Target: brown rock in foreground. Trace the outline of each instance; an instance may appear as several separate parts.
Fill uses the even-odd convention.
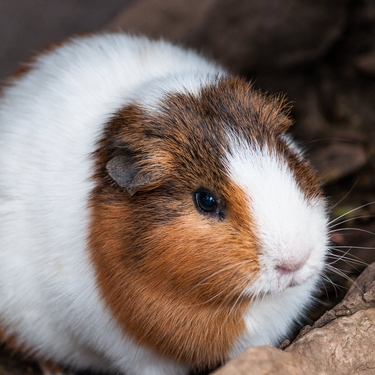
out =
[[[247,350],[224,366],[224,367],[213,373],[213,375],[244,375],[255,374],[260,375],[283,374],[289,375],[290,374],[298,374],[301,367],[298,357],[297,360],[294,355],[271,346],[262,346],[260,347],[254,347]]]
[[[295,341],[283,350],[267,346],[251,348],[217,371],[214,375],[230,375],[234,374],[259,375],[273,374],[294,375],[306,374],[313,375],[368,375],[375,374],[375,262],[363,272],[352,286],[343,301],[325,314],[311,327],[305,327]]]

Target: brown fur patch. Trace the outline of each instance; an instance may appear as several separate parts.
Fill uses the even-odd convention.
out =
[[[232,132],[251,145],[255,143],[276,149],[288,159],[291,153],[281,135],[291,123],[282,111],[283,105],[281,101],[264,97],[253,91],[248,83],[235,78],[218,80],[217,84],[203,89],[200,96],[174,94],[164,100],[158,113],[151,115],[135,105],[126,107],[116,114],[105,130],[95,154],[95,179],[97,187],[92,193],[90,205],[92,219],[89,242],[93,262],[96,267],[98,284],[105,300],[123,329],[137,341],[161,354],[196,367],[210,367],[226,360],[235,340],[240,337],[245,328],[242,316],[250,301],[240,294],[259,271],[257,230],[247,209],[249,197],[229,179],[223,163],[225,152],[234,152],[227,143],[226,132]],[[125,153],[138,173],[153,174],[152,182],[141,187],[131,196],[108,176],[106,166],[109,160]],[[201,188],[210,189],[222,203],[223,221],[200,212],[194,201],[194,193]],[[291,163],[297,176],[308,168],[295,156]],[[313,188],[308,194],[317,194]]]
[[[11,349],[20,354],[25,358],[29,357],[32,350],[25,345],[25,344],[21,342],[15,334],[10,335],[6,334],[6,330],[3,330],[0,326],[0,343],[4,343],[6,347],[7,348]]]
[[[4,330],[0,326],[0,344],[5,344],[5,348],[11,352],[16,354],[23,360],[29,360],[36,361],[39,366],[44,374],[60,374],[62,375],[68,372],[68,368],[60,366],[52,361],[39,358],[38,353],[33,349],[29,347],[24,343],[20,342],[19,338],[15,334],[7,335]]]

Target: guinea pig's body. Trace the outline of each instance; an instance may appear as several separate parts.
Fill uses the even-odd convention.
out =
[[[37,359],[73,369],[114,370],[130,375],[187,374],[191,369],[215,367],[251,345],[278,344],[309,304],[323,268],[327,242],[327,225],[324,200],[314,174],[300,151],[284,133],[289,124],[278,100],[262,96],[240,79],[231,77],[222,69],[193,53],[165,43],[118,34],[111,34],[74,39],[36,58],[25,73],[3,89],[0,105],[0,338]]]

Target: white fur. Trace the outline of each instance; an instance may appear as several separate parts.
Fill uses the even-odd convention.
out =
[[[276,344],[283,338],[294,322],[298,321],[305,308],[311,304],[313,293],[317,286],[324,264],[328,244],[327,219],[324,200],[320,198],[307,199],[299,187],[285,160],[279,155],[270,151],[267,145],[262,148],[256,144],[251,146],[228,133],[228,139],[236,153],[227,153],[227,167],[231,178],[241,187],[248,197],[248,212],[255,222],[256,232],[259,238],[259,258],[260,270],[256,280],[251,282],[244,292],[254,298],[245,315],[248,331],[238,342],[233,352],[235,354],[251,345]],[[299,158],[302,154],[289,138],[289,147]],[[278,265],[291,267],[291,272],[281,273],[277,270]]]
[[[137,89],[149,82],[165,77],[165,87],[159,88],[149,102],[151,108],[167,89],[171,92],[195,90],[222,71],[197,55],[163,42],[151,42],[147,39],[115,34],[74,40],[53,52],[38,58],[34,69],[5,90],[0,102],[0,315],[0,325],[7,327],[9,333],[16,332],[19,340],[46,358],[65,364],[95,368],[99,370],[118,369],[130,375],[186,374],[187,368],[156,356],[149,351],[134,344],[130,338],[125,336],[103,303],[95,287],[95,274],[85,249],[88,224],[88,196],[93,188],[91,155],[95,148],[95,143],[104,125],[117,109],[136,98]],[[178,81],[176,75],[187,75],[195,78],[185,81],[186,88]]]
[[[36,351],[40,356],[63,364],[100,370],[118,370],[129,375],[184,375],[189,371],[184,366],[162,358],[139,346],[123,333],[110,312],[105,306],[95,286],[95,273],[85,248],[89,222],[88,197],[93,188],[91,155],[103,127],[115,111],[127,103],[138,101],[151,111],[156,110],[165,93],[182,92],[198,93],[199,89],[226,72],[193,53],[167,44],[118,34],[112,34],[74,40],[52,52],[38,58],[33,70],[4,90],[0,105],[0,326],[17,335],[20,341]],[[263,151],[244,148],[237,155],[228,155],[231,177],[252,197],[248,209],[253,211],[259,228],[270,228],[260,234],[262,249],[260,256],[262,272],[254,285],[248,288],[247,293],[268,293],[264,298],[251,305],[245,317],[249,332],[240,339],[233,351],[233,355],[248,346],[276,342],[285,332],[304,304],[316,282],[314,275],[322,269],[325,235],[324,208],[320,202],[306,202],[285,165]],[[274,267],[280,260],[307,259],[306,265],[292,276],[277,278]],[[282,182],[275,188],[272,182],[277,174]],[[292,282],[300,282],[300,286],[285,288]]]

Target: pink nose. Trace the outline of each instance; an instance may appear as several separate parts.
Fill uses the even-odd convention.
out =
[[[276,266],[275,268],[279,274],[284,275],[286,275],[297,271],[304,266],[304,262],[300,262],[292,263],[294,262],[289,263],[283,262]]]

